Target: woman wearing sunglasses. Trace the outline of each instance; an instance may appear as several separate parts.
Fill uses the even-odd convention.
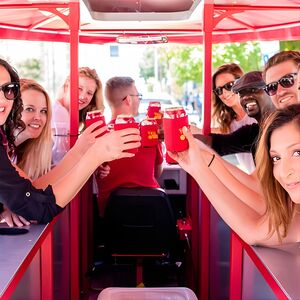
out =
[[[256,123],[255,119],[248,116],[243,109],[240,103],[239,96],[231,90],[235,81],[243,75],[242,69],[235,63],[230,64],[225,64],[219,67],[213,75],[212,79],[213,89],[213,107],[214,109],[212,118],[216,120],[220,127],[220,133],[230,133],[245,125],[249,124]],[[252,156],[248,153],[240,153],[236,155],[238,161],[248,172],[252,172],[255,168]]]
[[[34,180],[50,171],[51,166],[52,148],[51,119],[52,114],[50,97],[44,88],[40,84],[33,80],[29,79],[20,79],[20,89],[22,97],[23,109],[21,116],[21,120],[25,123],[25,129],[20,128],[16,128],[14,132],[15,139],[14,143],[15,147],[14,152],[12,156],[12,160],[20,169],[24,171],[31,180]],[[12,213],[7,209],[5,208],[0,217],[11,227],[15,225],[18,226],[29,225],[30,223],[22,217]]]
[[[9,158],[8,154],[13,152],[15,148],[14,141],[15,140],[14,133],[15,128],[25,129],[24,123],[21,119],[22,105],[19,90],[19,78],[17,72],[4,60],[0,59],[0,154],[1,158],[0,173],[0,202],[15,213],[24,217],[29,220],[34,220],[40,223],[47,223],[65,207],[77,193],[90,176],[101,163],[115,159],[135,156],[127,151],[123,151],[132,148],[140,147],[140,138],[138,129],[128,129],[111,132],[102,137],[95,139],[91,142],[88,150],[84,153],[76,153],[77,157],[77,163],[72,166],[69,171],[64,173],[62,177],[56,180],[52,177],[51,181],[47,176],[49,173],[32,182],[28,179],[26,174],[12,164]],[[104,132],[107,128],[103,127],[97,134]],[[95,129],[99,124],[95,123]]]

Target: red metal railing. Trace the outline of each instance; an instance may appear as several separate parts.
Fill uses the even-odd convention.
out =
[[[256,254],[250,245],[246,244],[236,233],[232,232],[231,237],[231,254],[230,277],[230,300],[242,300],[242,293],[243,273],[242,275],[243,267],[243,257],[244,251],[246,252],[259,271],[266,281],[269,286],[273,291],[277,299],[283,300],[287,300],[288,298],[282,289],[279,285],[266,267],[260,259]]]

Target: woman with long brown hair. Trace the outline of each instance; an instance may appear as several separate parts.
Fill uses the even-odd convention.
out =
[[[264,123],[256,155],[258,177],[261,183],[262,197],[259,201],[265,201],[266,209],[264,214],[257,212],[245,199],[249,198],[249,189],[243,184],[239,182],[240,198],[232,192],[232,187],[224,184],[217,175],[221,168],[221,163],[214,153],[202,146],[198,140],[194,139],[190,131],[184,127],[184,132],[189,142],[189,150],[178,153],[170,153],[171,157],[177,160],[182,168],[193,176],[214,207],[227,224],[244,240],[250,244],[274,245],[282,243],[299,242],[300,238],[299,228],[300,224],[300,103],[284,109],[273,112]]]
[[[213,112],[212,119],[216,122],[219,127],[221,133],[230,133],[245,125],[249,124],[256,123],[255,119],[249,117],[245,112],[240,104],[239,95],[233,92],[232,89],[234,82],[244,74],[240,66],[234,63],[225,64],[218,67],[212,78],[213,92],[213,97],[212,101],[213,105]],[[248,153],[240,153],[235,155],[239,162],[250,174],[255,168],[252,156]]]

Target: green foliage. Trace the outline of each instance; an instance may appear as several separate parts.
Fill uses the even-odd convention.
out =
[[[143,58],[142,62],[139,63],[140,71],[140,77],[144,78],[145,82],[147,82],[149,78],[154,77],[154,51],[153,47],[147,47],[144,52],[143,54]]]
[[[158,80],[161,81],[165,79],[166,81],[166,76],[168,64],[168,62],[166,58],[165,53],[163,48],[161,48],[149,47],[148,46],[143,54],[143,58],[142,62],[139,63],[140,71],[140,77],[144,78],[145,82],[148,82],[149,79],[155,77],[155,55],[158,57],[156,57],[158,64]]]
[[[226,63],[236,63],[240,65],[245,72],[256,70],[260,70],[263,66],[262,55],[259,44],[258,42],[247,42],[245,43],[241,43],[223,44],[213,45],[213,56],[212,54],[213,68],[214,70],[219,66]]]
[[[41,81],[43,79],[42,76],[42,65],[41,61],[35,58],[29,58],[17,64],[17,68],[19,73],[20,78],[28,78],[33,79],[37,81]]]
[[[280,41],[280,51],[289,50],[295,50],[299,51],[300,47],[300,40],[296,40],[298,41]]]
[[[175,78],[176,83],[180,86],[183,86],[185,82],[192,81],[198,84],[200,84],[202,80],[202,46],[174,46],[164,50],[165,52],[172,77]]]
[[[168,82],[167,77],[170,76],[173,80],[171,81],[176,83],[177,87],[172,86],[172,91],[176,93],[178,97],[182,97],[184,91],[184,87],[187,82],[192,82],[196,86],[200,87],[202,83],[202,70],[203,50],[202,46],[187,46],[170,44],[156,48],[156,52],[158,63],[158,78],[159,82]],[[263,65],[262,56],[259,42],[248,42],[244,43],[224,44],[213,45],[212,61],[214,70],[219,66],[225,63],[235,62],[241,66],[245,72],[261,69]],[[154,47],[147,47],[143,56],[143,60],[140,64],[140,76],[145,79],[146,83],[150,78],[155,78],[154,61],[155,52]]]

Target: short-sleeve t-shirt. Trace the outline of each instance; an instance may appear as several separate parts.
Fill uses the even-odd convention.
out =
[[[130,158],[123,158],[109,162],[110,172],[104,179],[97,179],[99,191],[98,198],[98,203],[100,215],[103,215],[105,210],[106,204],[111,192],[118,187],[148,187],[155,188],[160,187],[155,177],[155,166],[162,164],[163,160],[162,146],[160,142],[156,147],[148,147],[150,148],[140,147],[136,155]]]

